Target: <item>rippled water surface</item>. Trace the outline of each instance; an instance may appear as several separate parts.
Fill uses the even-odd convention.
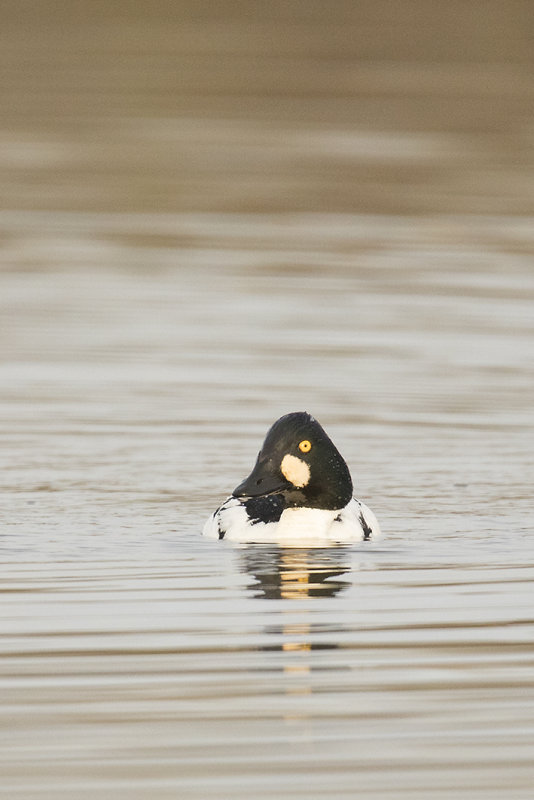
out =
[[[508,59],[492,62],[492,38],[479,30],[466,60],[469,14],[449,41],[416,35],[411,50],[385,35],[380,12],[370,5],[357,26],[350,3],[325,27],[316,9],[304,20],[281,7],[282,29],[254,3],[252,18],[228,1],[223,15],[180,3],[169,19],[120,3],[97,16],[84,7],[28,26],[12,5],[1,34],[6,115],[2,124],[0,242],[0,549],[1,795],[29,800],[178,798],[208,800],[327,798],[531,799],[534,782],[534,541],[532,525],[534,310],[533,138],[527,109],[534,93],[521,21],[508,29],[494,4],[485,5]],[[268,426],[284,412],[307,409],[323,423],[351,467],[357,495],[376,512],[385,535],[380,542],[326,549],[289,549],[205,541],[199,534],[205,518],[250,469]],[[445,24],[443,5],[430,3],[439,25]]]

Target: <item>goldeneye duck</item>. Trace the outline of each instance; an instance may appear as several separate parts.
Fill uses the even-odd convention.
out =
[[[381,533],[376,517],[370,509],[352,496],[353,486],[349,470],[343,458],[320,424],[307,412],[294,412],[281,417],[269,429],[251,474],[233,490],[232,495],[213,513],[204,526],[203,533],[207,537],[250,543],[304,544],[308,543],[328,544],[359,541],[377,537]]]

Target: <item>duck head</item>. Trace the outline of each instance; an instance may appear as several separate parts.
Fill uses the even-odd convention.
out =
[[[269,430],[250,475],[233,490],[233,497],[257,497],[272,494],[283,494],[286,507],[304,507],[334,510],[343,508],[351,500],[353,488],[349,470],[343,458],[320,424],[308,412],[295,412],[286,415],[277,420]]]

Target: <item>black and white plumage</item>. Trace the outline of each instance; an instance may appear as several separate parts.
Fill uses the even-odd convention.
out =
[[[309,544],[329,544],[359,541],[380,536],[380,530],[376,517],[370,509],[352,496],[353,486],[349,470],[344,460],[320,424],[307,412],[294,412],[284,416],[275,422],[268,432],[251,474],[234,490],[232,495],[213,513],[204,526],[203,534],[208,537],[250,543]]]

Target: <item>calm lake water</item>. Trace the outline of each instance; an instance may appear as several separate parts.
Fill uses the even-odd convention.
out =
[[[534,141],[528,108],[534,93],[521,19],[508,29],[491,2],[489,20],[503,35],[506,61],[490,60],[492,39],[485,28],[473,39],[472,61],[463,60],[473,2],[433,60],[432,25],[444,24],[442,3],[420,6],[440,10],[407,52],[402,36],[385,37],[379,10],[369,5],[363,31],[343,2],[326,29],[315,11],[304,21],[286,11],[284,33],[254,2],[252,18],[229,1],[220,19],[182,3],[167,20],[123,2],[92,17],[82,3],[60,20],[51,13],[26,24],[13,4],[1,32],[6,112],[2,125],[0,242],[0,553],[1,795],[28,800],[183,798],[189,800],[364,798],[495,800],[532,798],[534,779],[534,538],[532,530],[534,322]],[[351,466],[357,495],[377,513],[385,538],[356,546],[306,550],[205,541],[199,533],[206,517],[250,470],[267,428],[278,415],[307,409],[323,424]]]

